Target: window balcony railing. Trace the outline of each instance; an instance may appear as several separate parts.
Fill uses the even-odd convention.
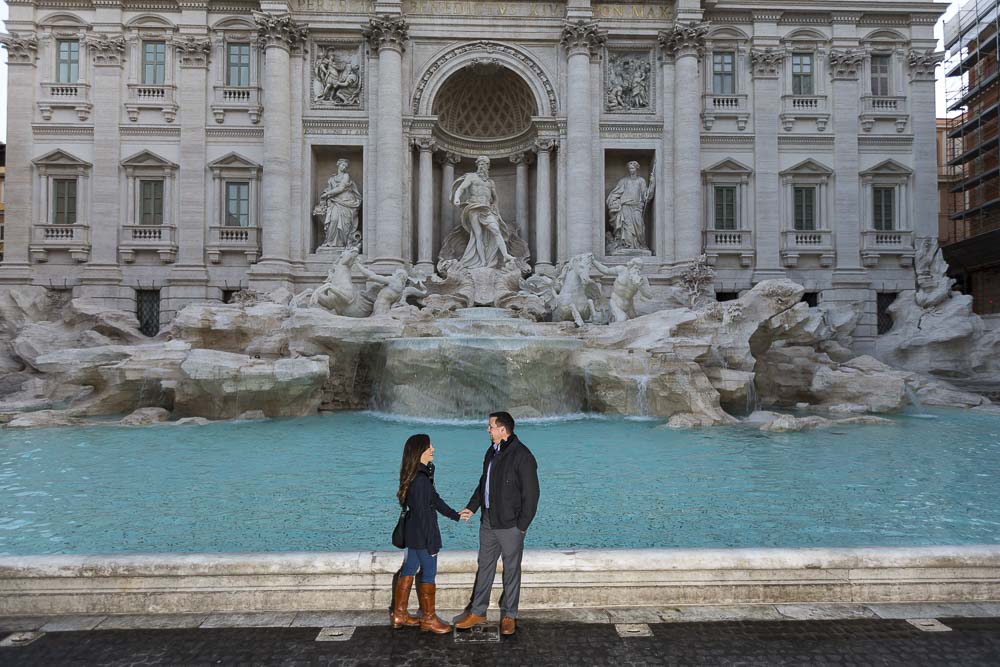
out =
[[[209,239],[206,250],[210,262],[214,264],[220,264],[223,252],[242,252],[249,263],[255,263],[260,255],[260,245],[259,228],[255,227],[231,226],[214,226],[209,228]]]
[[[796,119],[815,119],[817,131],[824,131],[829,121],[828,101],[826,95],[783,95],[782,100],[782,110],[780,117],[783,127],[787,131],[791,131]]]
[[[251,123],[258,124],[262,111],[260,100],[260,88],[256,86],[214,86],[214,97],[210,108],[217,123],[224,123],[226,111],[244,111],[248,113]]]
[[[877,119],[884,119],[894,121],[897,132],[904,132],[909,116],[905,97],[897,96],[869,96],[861,97],[862,105],[860,120],[862,129],[866,132],[871,131]]]
[[[890,255],[897,256],[901,265],[908,266],[912,264],[914,253],[912,230],[864,230],[862,234],[862,258],[865,266],[876,266],[881,255]]]
[[[781,252],[784,266],[789,267],[797,266],[799,257],[803,255],[819,256],[821,266],[831,266],[835,257],[832,234],[831,230],[784,230],[782,234],[783,240]]]
[[[80,121],[86,121],[89,117],[92,110],[92,105],[90,101],[90,84],[81,82],[75,83],[64,83],[42,82],[42,91],[38,105],[42,118],[46,121],[51,120],[54,109],[65,108],[74,109]]]
[[[171,225],[124,225],[121,230],[119,246],[119,253],[123,262],[128,263],[134,262],[137,251],[147,250],[156,252],[163,263],[172,263],[176,258],[177,251],[176,228]]]
[[[169,123],[175,121],[178,108],[176,101],[176,87],[172,85],[150,85],[129,83],[128,88],[128,98],[125,104],[126,110],[130,121],[134,122],[138,121],[140,110],[157,110],[162,112],[164,120]]]
[[[32,225],[31,243],[29,245],[29,254],[36,262],[46,262],[48,258],[48,252],[55,250],[68,251],[71,257],[78,262],[86,262],[89,258],[91,247],[89,226],[81,223],[69,225],[43,224]]]
[[[737,129],[741,131],[745,129],[749,118],[747,96],[742,94],[724,94],[704,93],[703,98],[703,108],[702,117],[705,130],[711,130],[716,118],[735,118],[737,123]]]
[[[704,231],[704,242],[705,252],[710,265],[715,265],[718,257],[722,255],[734,255],[739,256],[741,266],[747,267],[752,265],[754,256],[753,237],[752,231],[743,229],[735,230],[727,230],[709,229]]]

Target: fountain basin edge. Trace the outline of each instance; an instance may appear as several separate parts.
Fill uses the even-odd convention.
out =
[[[522,609],[554,609],[579,607],[809,603],[960,602],[1000,600],[1000,545],[933,546],[929,547],[526,550],[523,558]],[[0,615],[120,614],[337,610],[384,610],[389,607],[391,578],[402,562],[402,551],[355,551],[347,552],[286,552],[247,554],[176,554],[0,556]],[[465,605],[475,576],[476,551],[442,551],[437,576],[438,607],[458,610]],[[499,577],[493,589],[494,603],[501,593]]]

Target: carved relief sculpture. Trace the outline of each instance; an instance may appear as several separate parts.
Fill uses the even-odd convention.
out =
[[[319,108],[327,107],[338,108],[360,107],[363,82],[361,66],[362,60],[359,48],[339,49],[334,46],[317,44],[314,50],[316,60],[313,66],[313,76],[312,87],[314,107]]]
[[[635,254],[631,251],[643,250],[648,252],[645,236],[645,209],[654,196],[655,180],[651,172],[649,183],[638,174],[639,164],[635,161],[630,161],[627,166],[629,175],[621,178],[608,195],[606,200],[609,218],[610,236],[606,244],[607,252],[611,254]]]
[[[336,247],[341,248],[350,245],[360,246],[361,238],[358,221],[362,198],[361,194],[348,172],[349,160],[342,158],[337,161],[337,173],[330,177],[324,190],[320,195],[319,201],[312,213],[323,218],[324,240],[320,247]]]
[[[526,244],[503,220],[499,211],[495,184],[489,177],[489,158],[480,155],[476,162],[478,171],[468,173],[454,182],[452,190],[453,205],[462,207],[460,223],[444,241],[440,254],[441,259],[458,259],[462,266],[468,268],[499,268],[505,261],[515,258],[527,259],[529,253]]]
[[[650,109],[650,97],[651,65],[648,58],[641,55],[633,54],[609,58],[607,68],[607,77],[605,95],[606,111],[642,111]]]

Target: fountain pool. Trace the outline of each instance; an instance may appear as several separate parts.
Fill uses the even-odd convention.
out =
[[[941,410],[927,414],[903,413],[892,426],[840,427],[806,433],[768,434],[743,426],[695,430],[664,430],[659,422],[584,418],[518,424],[518,433],[538,457],[542,494],[539,514],[528,537],[531,548],[903,546],[1000,543],[1000,418],[990,414]],[[396,513],[393,498],[402,442],[411,432],[429,432],[437,450],[439,493],[456,508],[463,507],[472,490],[487,441],[484,424],[403,422],[368,413],[336,413],[301,419],[219,423],[196,427],[98,427],[0,432],[0,555],[179,552],[253,552],[385,550]],[[476,548],[476,526],[441,520],[445,549]]]

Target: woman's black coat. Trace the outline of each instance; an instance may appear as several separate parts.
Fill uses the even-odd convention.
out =
[[[426,549],[432,555],[438,553],[443,545],[438,526],[437,512],[455,521],[460,519],[459,514],[440,498],[435,489],[433,482],[434,467],[420,464],[414,478],[409,487],[406,498],[410,513],[406,523],[405,536],[407,548]]]

